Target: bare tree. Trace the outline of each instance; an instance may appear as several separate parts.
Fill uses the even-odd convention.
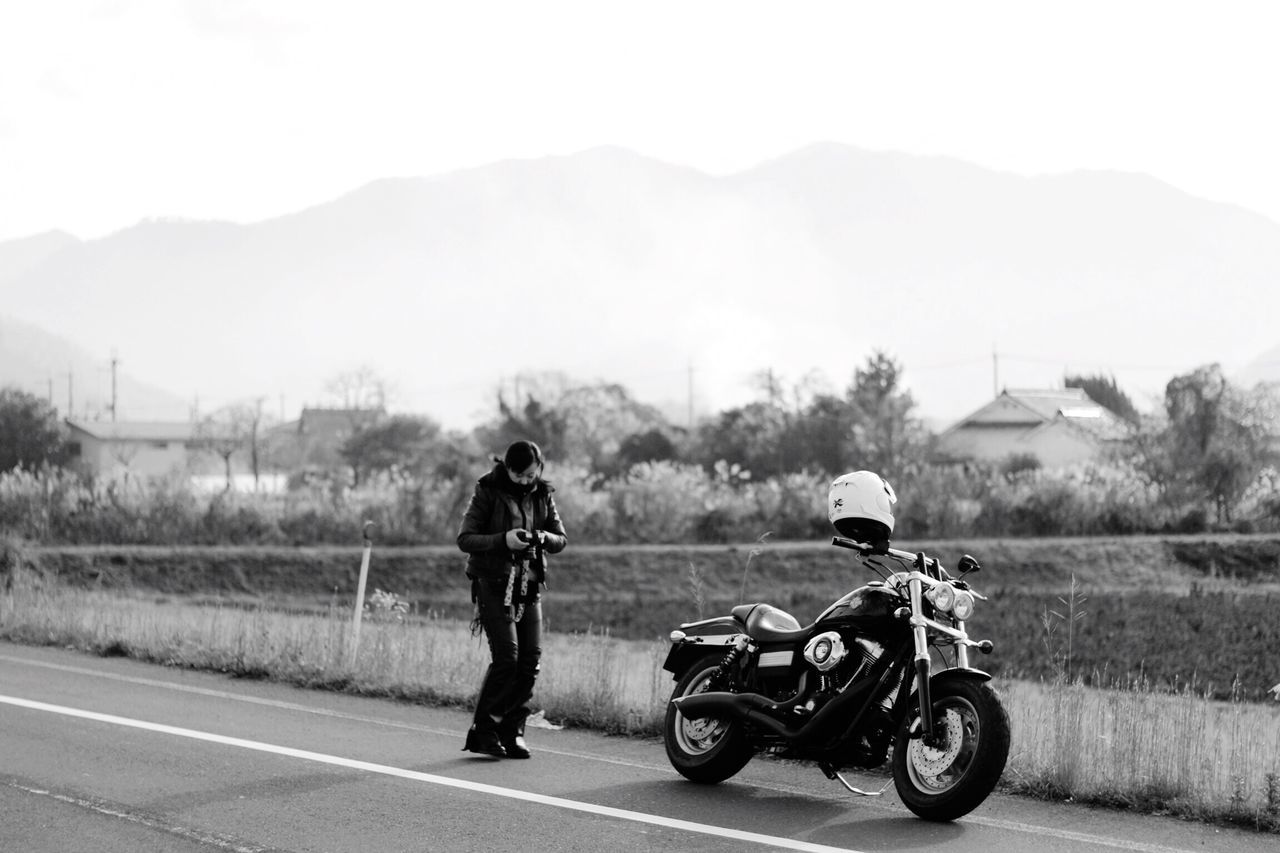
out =
[[[352,409],[385,409],[392,394],[390,383],[381,376],[370,366],[362,365],[337,374],[326,383],[325,390],[341,400],[343,408]]]
[[[266,418],[264,411],[264,398],[255,398],[254,400],[232,404],[216,411],[199,422],[196,431],[196,439],[199,444],[222,459],[227,491],[233,487],[233,469],[232,458],[238,451],[247,454],[249,467],[253,477],[255,490],[259,488],[263,447],[263,429]]]

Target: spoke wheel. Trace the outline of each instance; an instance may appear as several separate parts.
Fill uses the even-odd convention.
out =
[[[741,722],[713,717],[690,719],[681,714],[673,704],[668,704],[664,724],[664,740],[668,758],[679,773],[692,781],[709,784],[717,783],[734,775],[751,759],[753,752]],[[719,663],[720,656],[708,655],[693,664],[678,681],[671,699],[706,692],[710,689],[709,682]]]

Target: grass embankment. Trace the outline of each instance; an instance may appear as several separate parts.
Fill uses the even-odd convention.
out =
[[[995,642],[996,652],[980,664],[995,675],[1036,680],[1055,677],[1061,665],[1044,647],[1042,621],[1074,581],[1086,597],[1087,618],[1076,624],[1068,671],[1096,684],[1141,677],[1164,689],[1191,682],[1219,698],[1263,699],[1267,688],[1280,679],[1280,666],[1266,650],[1280,649],[1280,536],[1176,536],[1087,539],[898,542],[903,550],[923,549],[953,566],[963,552],[976,555],[985,567],[972,582],[992,600],[980,605],[970,630]],[[553,559],[546,608],[547,627],[558,632],[608,631],[614,638],[657,640],[681,622],[722,612],[742,601],[767,601],[792,612],[801,622],[811,620],[838,596],[873,577],[847,552],[824,543],[764,543],[729,546],[573,546]],[[22,558],[35,572],[76,587],[156,594],[180,600],[323,612],[332,602],[349,601],[355,590],[361,554],[360,548],[48,548],[22,548]],[[375,548],[367,588],[393,591],[423,614],[466,619],[470,610],[462,556],[454,547]]]
[[[412,616],[402,621],[365,621],[358,655],[352,656],[349,613],[298,614],[260,608],[183,604],[103,591],[65,588],[19,570],[0,600],[0,637],[27,643],[69,646],[106,655],[125,655],[145,661],[436,705],[470,706],[487,657],[481,641],[471,636],[464,623]],[[1106,692],[1063,681],[1040,683],[998,679],[996,684],[1010,712],[1015,739],[1003,786],[1016,792],[1232,823],[1280,832],[1280,707],[1239,702],[1222,704],[1184,690],[1180,695],[1158,694],[1141,685]],[[549,635],[546,639],[544,674],[537,689],[537,701],[553,721],[623,734],[657,735],[672,680],[661,668],[667,644],[656,641],[627,641],[597,634]]]

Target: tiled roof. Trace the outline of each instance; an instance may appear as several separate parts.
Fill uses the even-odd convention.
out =
[[[949,428],[945,433],[982,428],[1008,427],[1020,424],[1027,427],[1044,426],[1061,420],[1100,439],[1120,438],[1127,431],[1123,422],[1114,414],[1088,397],[1082,388],[1040,390],[1018,389],[1006,390],[993,400]]]
[[[198,425],[191,422],[166,422],[86,421],[69,419],[65,422],[71,427],[103,440],[187,441],[193,439]]]
[[[228,428],[225,424],[203,424],[187,421],[174,422],[140,421],[89,421],[66,419],[67,425],[100,440],[109,441],[179,441],[186,442],[212,438],[222,435],[229,435]]]
[[[1050,420],[1056,417],[1060,411],[1070,410],[1077,411],[1088,409],[1096,410],[1101,408],[1089,398],[1083,389],[1074,388],[1043,390],[1013,389],[1003,391],[1004,395],[1033,410],[1045,420]]]

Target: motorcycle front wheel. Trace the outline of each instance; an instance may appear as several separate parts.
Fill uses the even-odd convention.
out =
[[[998,782],[1006,763],[1010,745],[1010,727],[1007,714],[995,693],[987,684],[968,680],[954,680],[937,685],[931,694],[936,741],[928,745],[919,735],[920,723],[918,711],[909,715],[898,732],[892,756],[892,770],[896,789],[904,805],[917,816],[931,821],[951,821],[967,814],[984,801]]]
[[[664,723],[664,740],[667,754],[672,765],[685,779],[704,784],[715,784],[734,776],[751,759],[753,752],[741,722],[710,717],[696,720],[688,719],[669,702]],[[704,692],[721,659],[720,655],[707,655],[692,664],[678,680],[672,695],[672,699]]]

